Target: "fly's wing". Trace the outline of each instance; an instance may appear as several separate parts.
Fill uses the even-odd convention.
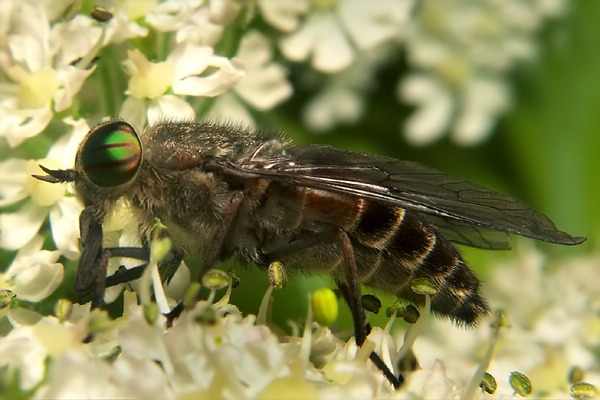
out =
[[[492,235],[491,231],[506,232],[557,244],[572,245],[582,243],[586,238],[572,236],[558,230],[547,217],[518,200],[486,188],[414,162],[400,160],[369,154],[345,151],[323,145],[305,145],[290,148],[280,157],[273,159],[254,159],[233,164],[222,160],[215,160],[215,170],[241,177],[256,177],[313,188],[350,194],[365,198],[386,202],[422,213],[444,233],[448,232],[451,240],[478,247],[491,248],[508,248],[507,235]]]
[[[448,240],[456,243],[484,249],[499,250],[506,250],[511,248],[510,237],[506,232],[478,227],[471,225],[466,225],[459,221],[437,216],[430,214],[422,214],[423,217],[439,232]]]

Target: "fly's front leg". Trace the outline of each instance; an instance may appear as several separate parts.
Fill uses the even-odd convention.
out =
[[[98,307],[102,305],[105,286],[104,280],[108,263],[108,257],[103,251],[103,238],[102,221],[97,217],[94,209],[90,207],[86,207],[80,215],[80,235],[82,247],[82,252],[76,272],[75,283],[75,288],[78,294],[77,301],[81,303],[92,302],[92,307]]]
[[[113,274],[106,278],[106,287],[109,287],[139,279],[142,275],[149,261],[150,253],[148,249],[143,247],[126,247],[122,248],[106,248],[111,257],[121,257],[137,259],[145,262],[142,264],[128,269],[123,267]],[[173,276],[183,259],[183,254],[174,248],[165,259],[160,262],[158,266],[160,275],[162,281],[168,283]]]
[[[80,215],[80,236],[83,249],[76,274],[75,288],[78,294],[78,302],[83,303],[91,301],[93,308],[102,307],[104,300],[105,288],[128,282],[140,278],[150,258],[150,253],[147,246],[141,247],[103,247],[103,237],[102,220],[97,217],[94,208],[86,207]],[[158,264],[162,282],[168,282],[172,277],[183,259],[182,253],[173,248],[168,256]],[[121,269],[111,276],[106,276],[109,260],[115,257],[123,257],[144,261],[141,265],[128,269]]]

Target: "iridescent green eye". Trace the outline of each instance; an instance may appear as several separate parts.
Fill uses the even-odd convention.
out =
[[[122,121],[114,121],[96,127],[91,131],[79,150],[78,157],[78,164],[88,179],[95,184],[102,187],[114,187],[129,182],[136,174],[141,162],[141,145],[138,137],[132,126]]]

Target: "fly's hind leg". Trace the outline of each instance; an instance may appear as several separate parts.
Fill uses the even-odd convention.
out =
[[[350,308],[353,319],[355,339],[357,345],[362,346],[366,340],[367,330],[361,297],[360,283],[358,277],[356,261],[351,241],[347,234],[344,230],[337,228],[332,228],[321,231],[310,237],[298,240],[264,255],[263,261],[265,266],[274,261],[279,261],[283,258],[300,252],[326,242],[339,242],[341,246],[343,258],[345,274],[344,281],[338,279],[336,282],[344,299]],[[386,365],[378,354],[373,351],[370,355],[371,361],[378,367],[393,386],[397,388],[405,381],[402,375],[396,376],[390,368]]]
[[[361,297],[360,284],[358,279],[357,268],[354,252],[351,242],[346,232],[340,229],[338,235],[341,244],[346,276],[345,282],[336,281],[342,295],[349,306],[353,319],[354,324],[355,340],[358,347],[363,345],[367,335],[367,330]],[[397,389],[404,381],[404,377],[401,375],[396,376],[393,372],[383,361],[377,353],[371,351],[370,359],[382,372],[393,386]]]

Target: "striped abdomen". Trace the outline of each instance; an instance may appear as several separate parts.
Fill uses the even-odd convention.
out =
[[[415,294],[410,288],[410,283],[414,278],[426,277],[434,281],[440,289],[432,299],[432,308],[436,312],[468,324],[475,322],[479,317],[487,312],[488,308],[480,294],[480,282],[465,263],[457,249],[431,227],[420,219],[417,213],[403,209],[372,201],[365,201],[357,224],[348,231],[354,240],[356,253],[376,251],[381,255],[380,262],[374,267],[359,265],[359,271],[366,272],[361,278],[362,282],[368,286],[390,292],[419,304],[423,304],[423,297]],[[377,229],[376,224],[386,220],[389,222]]]
[[[352,241],[360,282],[368,286],[397,295],[418,304],[424,304],[424,296],[416,295],[410,288],[410,282],[416,277],[426,277],[437,283],[439,291],[432,299],[433,312],[445,315],[462,323],[472,324],[489,309],[480,295],[480,283],[465,263],[457,250],[415,212],[376,201],[363,199],[348,195],[305,188],[278,187],[275,195],[280,203],[283,198],[298,206],[298,211],[291,216],[292,206],[285,207],[288,225],[306,229],[311,227],[333,225],[345,230]],[[329,272],[344,279],[343,260],[338,256]],[[318,254],[311,259],[327,259],[326,255]]]

